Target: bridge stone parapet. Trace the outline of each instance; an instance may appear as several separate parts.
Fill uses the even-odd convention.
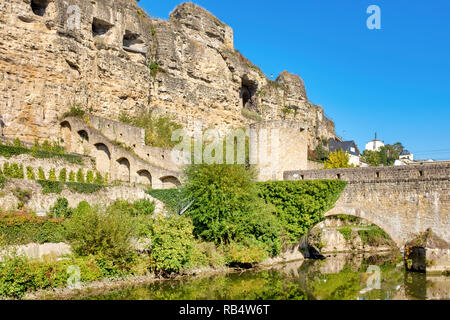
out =
[[[342,180],[350,183],[369,182],[398,182],[416,180],[424,181],[429,180],[448,180],[450,177],[450,163],[434,164],[427,164],[392,167],[377,167],[357,168],[310,170],[306,170],[290,171],[284,172],[284,180]]]

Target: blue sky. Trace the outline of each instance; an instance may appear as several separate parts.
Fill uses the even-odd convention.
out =
[[[387,143],[402,142],[417,158],[450,159],[450,0],[417,1],[405,0],[386,1],[376,0],[315,0],[241,1],[196,0],[195,3],[207,9],[234,29],[235,47],[267,74],[275,77],[284,70],[300,75],[304,81],[310,101],[323,106],[326,114],[335,121],[337,134],[347,139],[355,140],[361,150],[377,131],[379,138]],[[140,5],[152,16],[167,19],[171,10],[184,1],[170,0],[141,0]],[[381,30],[370,30],[365,26],[368,15],[365,10],[372,4],[381,7]]]

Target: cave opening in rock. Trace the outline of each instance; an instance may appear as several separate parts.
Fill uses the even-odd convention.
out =
[[[244,86],[243,85],[241,90],[242,92],[242,97],[243,107],[245,108],[249,101],[250,101],[251,97],[250,92],[248,88],[249,87]]]
[[[114,26],[108,22],[105,21],[97,18],[94,18],[92,24],[92,28],[93,36],[100,36],[105,34]]]
[[[50,1],[48,0],[32,0],[31,3],[31,8],[34,14],[41,16],[44,16],[45,13],[48,5]]]
[[[142,40],[140,35],[129,31],[127,29],[123,37],[123,48],[132,51],[140,52],[144,53],[146,51],[146,47],[144,41]]]
[[[256,94],[257,88],[257,84],[245,78],[242,79],[241,92],[241,99],[243,107],[250,110],[254,109],[254,102],[252,98]]]

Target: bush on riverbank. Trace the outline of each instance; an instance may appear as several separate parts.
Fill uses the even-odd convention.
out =
[[[193,228],[192,221],[185,217],[171,216],[168,218],[158,218],[152,227],[151,237],[152,241],[151,246],[151,256],[154,264],[155,271],[166,273],[176,273],[193,264],[192,258],[195,240],[193,234]]]
[[[192,219],[194,226],[194,235],[206,241],[215,243],[219,245],[228,245],[232,243],[239,243],[244,244],[248,243],[257,244],[259,248],[264,248],[268,255],[277,255],[280,251],[282,242],[281,237],[282,231],[281,226],[277,220],[272,214],[270,207],[265,205],[258,196],[258,191],[254,182],[255,174],[254,170],[247,170],[245,166],[233,165],[193,165],[186,170],[187,183],[185,189],[186,198],[194,200],[186,215]]]
[[[74,253],[79,256],[102,255],[114,259],[122,258],[133,252],[131,245],[131,240],[134,230],[132,223],[127,215],[117,211],[106,212],[100,211],[98,207],[93,208],[86,202],[81,202],[78,207],[74,212],[70,220],[65,224],[67,229],[67,239],[71,242]]]
[[[124,277],[130,275],[145,275],[148,271],[148,257],[134,255],[130,255],[127,261],[118,263],[114,261],[108,260],[103,256],[71,257],[67,257],[63,260],[33,261],[17,256],[0,263],[0,296],[14,298],[22,298],[26,292],[44,289],[63,287],[68,285],[69,278],[85,283],[118,276]],[[80,271],[78,280],[75,271],[78,267]]]

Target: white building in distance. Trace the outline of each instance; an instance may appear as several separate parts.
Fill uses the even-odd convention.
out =
[[[371,141],[366,144],[365,150],[372,151],[377,151],[377,152],[381,150],[381,147],[384,147],[385,145],[384,143],[377,139],[377,135],[375,133],[375,139]]]

